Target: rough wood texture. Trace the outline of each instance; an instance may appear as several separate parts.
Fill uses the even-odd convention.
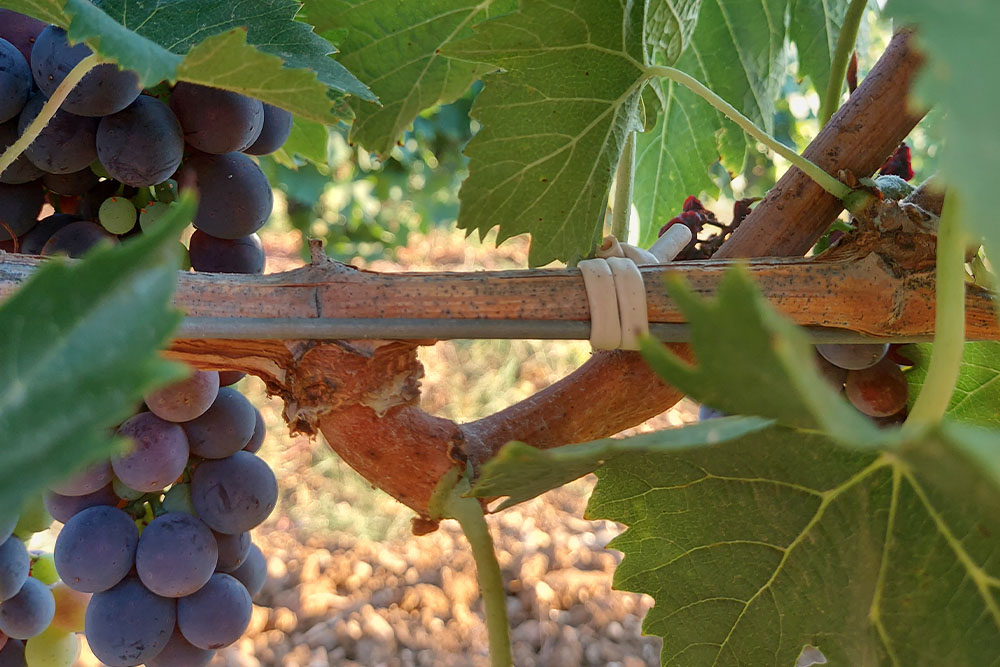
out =
[[[170,354],[204,368],[235,368],[261,375],[271,391],[286,400],[286,417],[294,430],[324,433],[331,446],[366,478],[424,516],[438,478],[458,462],[480,463],[512,437],[545,447],[610,435],[670,408],[682,395],[658,380],[634,352],[601,352],[573,373],[538,394],[488,418],[462,426],[427,414],[418,408],[418,381],[422,374],[413,343],[197,339],[174,341]],[[184,276],[177,301],[192,316],[293,317],[401,317],[419,315],[589,319],[577,272],[512,272],[505,274],[386,276],[320,265],[294,272],[256,279],[199,275]],[[900,270],[899,258],[862,253],[846,258],[858,261],[803,264],[772,259],[750,267],[778,308],[803,324],[826,324],[882,334],[925,332],[932,326],[932,277],[923,266],[915,275]],[[805,153],[824,167],[847,169],[858,175],[870,174],[918,122],[906,107],[905,93],[920,62],[909,48],[909,34],[899,32],[862,86]],[[840,205],[805,178],[790,172],[720,251],[722,258],[802,254],[840,212]],[[969,334],[990,338],[996,335],[992,304],[986,293],[969,291]],[[710,293],[725,263],[679,264],[666,270],[683,271],[698,291]],[[32,261],[8,256],[0,266],[0,299],[31,272]],[[651,320],[679,321],[678,315],[648,274]],[[690,353],[683,345],[671,347],[684,357]]]

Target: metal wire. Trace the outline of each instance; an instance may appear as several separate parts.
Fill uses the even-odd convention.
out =
[[[502,320],[492,319],[404,318],[390,319],[368,318],[229,318],[187,317],[180,326],[177,337],[190,339],[337,340],[381,339],[388,340],[507,339],[564,340],[588,340],[590,335],[590,321],[550,320]],[[921,342],[932,340],[932,335],[886,338],[868,335],[848,330],[819,327],[805,327],[811,341],[817,343]],[[687,324],[650,323],[650,333],[663,342],[690,342],[690,330]]]

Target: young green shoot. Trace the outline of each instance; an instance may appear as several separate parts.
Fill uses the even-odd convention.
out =
[[[867,4],[867,0],[853,0],[848,8],[839,34],[834,56],[831,63],[830,76],[826,92],[821,105],[819,122],[821,127],[825,126],[839,107],[845,78],[851,55],[854,50],[861,21]]]
[[[634,182],[636,137],[634,132],[629,132],[618,166],[615,181],[615,197],[612,211],[611,234],[624,243],[628,238]]]

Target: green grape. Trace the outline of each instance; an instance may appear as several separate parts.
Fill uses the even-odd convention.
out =
[[[143,208],[154,200],[153,190],[149,187],[140,187],[134,196],[132,196],[131,201],[136,208],[141,210]]]
[[[175,484],[165,495],[162,502],[162,508],[168,512],[180,512],[192,515],[197,515],[191,502],[190,489],[190,484]]]
[[[25,505],[20,515],[13,534],[25,541],[29,540],[33,534],[47,529],[52,524],[53,519],[44,506],[44,498],[40,495],[32,498]]]
[[[67,632],[51,626],[41,634],[29,640],[25,645],[25,660],[28,667],[72,667],[78,657],[80,646],[76,634]]]
[[[181,241],[177,241],[180,246],[180,269],[184,271],[189,271],[192,267],[190,256],[188,249]]]
[[[130,200],[120,197],[114,196],[107,199],[100,205],[98,215],[101,225],[108,231],[114,234],[125,234],[134,227],[137,216],[137,210]]]
[[[102,178],[108,179],[112,178],[99,160],[95,160],[90,166],[91,171],[96,175]]]
[[[134,501],[146,494],[144,492],[135,490],[127,486],[116,478],[113,481],[113,491],[118,497],[129,501]]]
[[[169,204],[161,202],[150,202],[140,210],[139,221],[140,226],[143,231],[149,231],[156,222],[168,211]]]
[[[178,191],[177,181],[169,179],[153,187],[153,190],[157,201],[166,203],[170,203],[176,200]]]
[[[59,577],[55,567],[53,554],[38,552],[32,554],[31,561],[31,568],[30,572],[32,577],[47,585],[51,585],[59,581]]]

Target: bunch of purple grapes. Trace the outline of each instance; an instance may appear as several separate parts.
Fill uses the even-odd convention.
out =
[[[43,515],[36,532],[55,520],[63,523],[46,577],[28,576],[23,557],[25,533],[10,534],[0,516],[0,645],[0,667],[24,667],[26,650],[49,651],[37,665],[68,666],[76,656],[68,647],[40,641],[55,627],[61,640],[83,630],[94,654],[107,665],[195,666],[208,664],[217,649],[237,641],[249,623],[253,599],[266,578],[265,558],[248,533],[270,515],[278,497],[274,473],[256,454],[265,436],[261,415],[232,385],[245,375],[235,371],[199,371],[186,380],[148,395],[140,411],[116,428],[118,434],[133,444],[129,450],[94,465],[54,488],[36,503]],[[237,93],[185,83],[141,89],[136,73],[104,63],[85,76],[25,152],[0,175],[0,250],[30,254],[81,256],[99,242],[117,243],[154,226],[184,188],[196,188],[201,196],[187,250],[190,267],[197,271],[256,274],[264,271],[265,254],[257,232],[270,216],[273,202],[270,184],[253,157],[277,151],[291,133],[291,114]],[[0,154],[20,137],[72,68],[91,53],[86,44],[70,45],[64,30],[0,8]],[[78,623],[61,624],[60,598],[55,585],[80,609]],[[55,213],[41,217],[47,202]]]
[[[181,82],[171,87],[165,83],[143,91],[136,73],[104,63],[93,69],[74,87],[51,120],[17,160],[0,174],[0,248],[31,254],[80,256],[100,241],[114,242],[150,228],[166,212],[180,189],[197,188],[201,197],[188,252],[194,270],[237,273],[261,273],[264,267],[264,252],[256,232],[270,216],[273,200],[269,182],[252,156],[269,154],[280,148],[291,132],[292,116],[286,111],[233,92]],[[64,29],[0,8],[0,153],[25,131],[70,71],[92,52],[85,44],[70,45]],[[56,212],[38,221],[46,201]]]
[[[197,371],[191,377],[146,396],[143,410],[119,425],[116,432],[134,446],[108,460],[99,461],[55,487],[45,496],[45,506],[56,520],[65,523],[55,543],[54,564],[60,579],[72,590],[93,595],[86,610],[85,635],[93,653],[105,664],[114,666],[191,667],[208,664],[216,650],[239,640],[251,618],[252,600],[266,581],[265,558],[248,533],[268,518],[277,501],[277,482],[268,464],[256,456],[265,435],[261,413],[239,392],[223,384],[239,377],[231,372]]]

